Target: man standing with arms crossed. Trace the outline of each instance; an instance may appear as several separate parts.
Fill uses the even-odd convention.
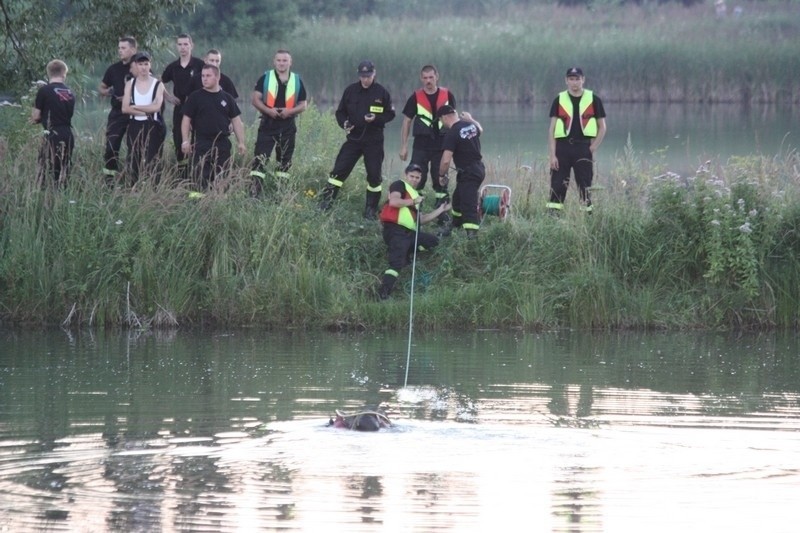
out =
[[[558,214],[563,210],[571,172],[574,168],[575,179],[579,190],[582,211],[592,212],[592,204],[589,190],[592,184],[594,155],[602,142],[606,132],[605,112],[602,101],[591,91],[584,88],[584,76],[581,68],[573,67],[566,72],[567,90],[560,93],[553,101],[550,112],[551,117],[548,140],[549,159],[551,171],[551,186],[550,199],[546,206],[551,213]]]
[[[193,44],[191,36],[187,34],[179,34],[176,40],[176,46],[179,58],[167,66],[162,74],[161,79],[164,84],[173,82],[173,95],[165,91],[165,99],[174,106],[173,111],[173,129],[172,133],[179,173],[179,179],[184,179],[186,175],[186,169],[188,162],[181,147],[182,137],[181,131],[183,114],[183,105],[191,92],[194,78],[200,76],[204,63],[200,58],[192,56]]]
[[[118,42],[118,56],[120,61],[109,66],[105,72],[99,87],[99,94],[111,99],[111,109],[107,119],[103,174],[105,183],[110,186],[114,185],[117,181],[120,168],[119,159],[119,154],[129,121],[129,116],[122,113],[122,99],[126,83],[133,78],[131,71],[131,59],[137,52],[137,43],[135,38],[128,36],[120,38]]]
[[[307,94],[300,76],[291,70],[292,58],[288,50],[279,49],[273,59],[274,69],[266,71],[257,81],[251,96],[251,103],[261,114],[261,121],[255,145],[253,166],[250,174],[254,179],[254,194],[261,195],[267,176],[267,163],[274,148],[278,166],[278,176],[285,177],[292,164],[297,129],[295,121],[295,117],[307,109]]]
[[[435,207],[450,201],[447,186],[439,183],[438,173],[442,155],[442,142],[444,131],[440,120],[436,118],[438,110],[446,104],[456,109],[455,96],[446,88],[438,86],[438,71],[434,65],[426,65],[421,69],[420,78],[422,85],[407,101],[403,110],[404,117],[401,130],[401,144],[399,156],[402,161],[406,161],[408,154],[408,144],[409,134],[413,134],[413,142],[411,162],[420,166],[423,170],[418,186],[420,192],[424,189],[429,171],[435,195]],[[448,213],[441,213],[438,224],[446,224],[449,218]]]

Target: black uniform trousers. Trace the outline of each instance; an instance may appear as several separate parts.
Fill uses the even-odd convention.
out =
[[[558,170],[551,170],[551,184],[550,203],[563,204],[567,193],[571,171],[574,170],[575,180],[578,187],[581,201],[586,207],[591,206],[590,189],[593,179],[593,155],[590,149],[590,140],[571,141],[567,139],[556,139],[556,156],[559,166]]]
[[[195,141],[192,162],[192,168],[193,178],[201,190],[207,190],[217,177],[230,167],[232,151],[232,145],[227,135],[221,135],[213,139],[206,139],[197,137]]]
[[[39,157],[39,163],[38,180],[42,188],[46,188],[51,179],[53,185],[65,186],[68,179],[74,145],[74,137],[71,127],[66,126],[52,128],[47,132],[40,148]]]
[[[415,232],[397,224],[384,222],[383,225],[383,238],[388,248],[388,261],[390,268],[398,272],[410,263],[413,257],[415,237]],[[418,247],[429,250],[435,247],[439,244],[439,240],[435,235],[420,231],[417,240]]]
[[[431,175],[432,187],[436,195],[437,200],[447,197],[447,187],[442,187],[439,183],[438,175],[443,151],[439,149],[420,148],[414,147],[412,152],[411,163],[419,165],[422,169],[422,176],[417,188],[418,191],[422,191],[426,185],[428,176]]]
[[[172,137],[177,161],[179,166],[187,164],[183,162],[186,156],[182,153],[182,129],[181,131],[183,117],[182,104],[174,106],[172,118]]]
[[[452,202],[453,226],[476,230],[480,225],[480,218],[478,210],[479,194],[480,187],[485,177],[485,167],[482,161],[478,161],[463,169],[458,169],[456,186],[453,193]]]
[[[106,138],[104,158],[104,172],[107,182],[113,181],[117,171],[120,171],[119,154],[128,125],[130,121],[130,116],[122,113],[121,109],[112,107],[108,116],[106,130]]]
[[[259,129],[255,145],[254,152],[255,159],[253,168],[262,172],[266,172],[266,162],[268,161],[273,150],[275,150],[275,158],[279,165],[279,170],[286,173],[291,167],[293,154],[295,150],[296,131],[278,133],[263,131]]]
[[[377,188],[381,186],[382,178],[381,171],[384,158],[384,142],[383,135],[358,140],[347,139],[341,147],[334,164],[331,174],[331,178],[344,182],[351,173],[359,159],[363,156],[367,182],[371,188]]]
[[[130,120],[127,133],[127,145],[128,149],[127,162],[127,185],[133,185],[138,182],[141,173],[151,174],[157,183],[158,173],[154,172],[159,162],[166,133],[165,125],[161,122],[154,120],[139,121],[135,120]]]

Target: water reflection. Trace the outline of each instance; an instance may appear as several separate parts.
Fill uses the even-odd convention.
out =
[[[283,530],[370,531],[378,530],[459,531],[510,530],[579,531],[701,530],[792,531],[791,505],[800,495],[800,376],[797,338],[792,335],[535,334],[486,332],[421,336],[414,341],[408,387],[404,387],[406,339],[389,335],[263,334],[237,331],[220,333],[186,332],[132,336],[107,333],[11,332],[0,337],[0,524],[9,531],[58,530],[82,531]],[[397,425],[373,435],[325,428],[333,409],[350,410],[383,402]]]

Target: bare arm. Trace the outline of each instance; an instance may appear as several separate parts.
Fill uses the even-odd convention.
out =
[[[31,112],[30,121],[31,124],[37,124],[41,122],[41,118],[42,114],[41,110],[35,107],[33,107]]]
[[[461,118],[466,121],[473,123],[478,129],[481,133],[483,133],[483,129],[480,123],[472,117],[470,113],[466,112],[462,112],[461,114]]]
[[[559,166],[558,161],[556,155],[556,140],[554,136],[556,124],[558,119],[555,117],[551,117],[548,136],[548,145],[549,165],[552,170],[558,170]]]
[[[235,116],[231,122],[235,136],[237,140],[238,146],[238,153],[243,156],[246,152],[245,135],[243,123],[240,116]]]
[[[130,103],[131,99],[131,91],[132,91],[130,83],[126,83],[124,87],[124,92],[122,98],[122,113],[130,115],[143,115],[146,113],[137,112]]]
[[[262,92],[258,91],[253,91],[251,95],[251,103],[258,111],[267,116],[274,119],[277,118],[277,113],[275,109],[267,106],[266,105],[263,100],[264,97]]]
[[[192,152],[191,137],[191,131],[192,127],[191,118],[184,115],[182,119],[181,126],[182,141],[181,149],[184,154],[188,154]]]
[[[590,146],[591,153],[595,153],[598,148],[603,141],[607,130],[606,122],[605,118],[597,119],[598,127],[598,134],[592,142]]]
[[[401,145],[400,149],[399,156],[402,161],[406,161],[408,153],[408,141],[412,123],[412,119],[404,115],[403,122],[401,128]]]
[[[450,150],[444,150],[443,152],[439,169],[439,177],[446,176],[449,170],[452,160],[453,152]]]

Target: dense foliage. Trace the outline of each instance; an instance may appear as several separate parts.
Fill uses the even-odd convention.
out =
[[[4,58],[0,66],[0,93],[22,93],[33,81],[44,78],[44,67],[52,58],[62,58],[74,69],[75,62],[84,63],[115,58],[116,42],[121,35],[134,35],[143,45],[153,47],[164,34],[167,14],[171,11],[181,12],[190,9],[198,0],[138,0],[134,2],[123,2],[112,0],[78,0],[66,3],[58,0],[0,0],[0,40]]]

